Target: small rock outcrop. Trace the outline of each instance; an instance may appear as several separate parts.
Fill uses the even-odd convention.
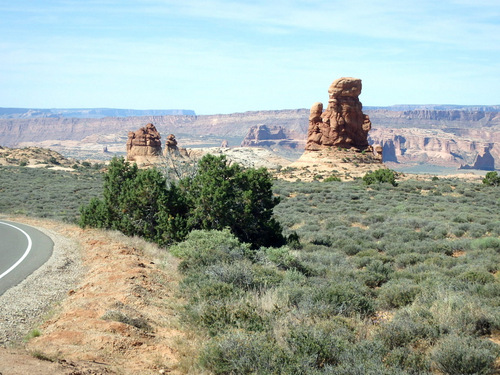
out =
[[[241,144],[241,147],[258,147],[269,146],[273,144],[278,140],[284,140],[288,138],[283,127],[281,126],[275,126],[269,127],[263,124],[261,125],[257,125],[250,127],[248,132]]]
[[[293,138],[289,131],[282,126],[269,126],[263,124],[250,127],[248,132],[241,144],[241,147],[268,147],[273,148],[274,146],[278,146],[282,148],[294,149],[298,147],[299,142]]]
[[[323,112],[323,104],[319,102],[313,104],[310,111],[308,135],[307,139],[306,150],[311,151],[315,151],[334,146],[348,149],[353,148],[361,150],[365,150],[370,148],[367,138],[371,127],[371,123],[368,116],[362,113],[362,105],[358,98],[361,92],[362,85],[360,79],[344,77],[336,80],[331,84],[328,91],[329,95],[328,107]]]
[[[162,155],[161,138],[160,134],[152,123],[148,123],[147,125],[134,132],[128,132],[127,151],[127,161],[147,162],[152,158],[156,158]]]
[[[165,145],[164,156],[168,158],[170,157],[177,158],[187,158],[190,156],[189,155],[188,151],[184,148],[178,147],[178,143],[176,139],[174,134],[169,134],[165,143]]]
[[[175,135],[171,134],[169,134],[166,141],[165,154],[168,153],[173,154],[171,153],[176,153],[178,152],[177,141],[175,138]]]

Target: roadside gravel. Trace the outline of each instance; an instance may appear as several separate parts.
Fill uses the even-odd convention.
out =
[[[10,220],[26,223],[33,226],[51,238],[54,243],[53,254],[49,260],[21,283],[5,292],[0,298],[0,346],[11,347],[22,342],[23,338],[45,318],[76,284],[83,273],[80,245],[75,241],[46,228],[36,226],[36,223],[14,218]]]

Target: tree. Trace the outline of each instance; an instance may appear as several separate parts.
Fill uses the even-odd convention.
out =
[[[499,186],[500,184],[500,177],[496,171],[491,171],[493,172],[488,172],[483,180],[482,179],[483,184],[493,186]]]
[[[367,185],[378,183],[389,183],[393,185],[393,186],[397,186],[397,183],[395,179],[395,171],[388,169],[379,169],[374,171],[366,173],[363,179],[364,183]]]
[[[188,209],[176,185],[172,185],[168,188],[164,177],[158,170],[154,169],[139,170],[136,164],[131,165],[122,158],[113,158],[104,179],[104,191],[102,200],[95,198],[90,201],[89,205],[80,208],[81,214],[79,224],[83,227],[93,227],[118,230],[129,236],[136,235],[163,245],[183,239],[187,233],[186,220]]]
[[[238,164],[231,164],[224,155],[218,157],[211,155],[206,155],[199,161],[197,174],[193,178],[182,180],[181,187],[185,193],[190,208],[188,222],[189,229],[212,229],[221,230],[228,227],[242,242],[251,243],[254,248],[261,246],[279,246],[285,243],[280,224],[273,218],[273,209],[279,202],[279,198],[273,196],[272,189],[272,178],[265,168],[255,169],[244,169]]]
[[[243,242],[250,243],[255,248],[262,246],[282,246],[285,242],[280,224],[273,218],[273,209],[279,202],[279,198],[272,196],[272,180],[266,169],[244,169],[237,164],[230,165],[225,156],[216,157],[211,155],[207,155],[199,161],[196,174],[180,180],[179,184],[165,177],[160,171],[154,168],[142,170],[120,158],[113,158],[105,177],[103,199],[93,198],[88,205],[80,208],[80,226],[86,226],[118,230],[127,235],[136,235],[163,245],[182,240],[193,229],[220,230],[227,228]]]

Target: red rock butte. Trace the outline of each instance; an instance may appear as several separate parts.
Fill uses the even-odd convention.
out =
[[[127,151],[127,160],[131,161],[142,162],[149,160],[151,158],[156,158],[162,155],[161,138],[160,134],[152,123],[148,123],[147,125],[134,132],[128,132]]]
[[[320,102],[314,103],[310,111],[307,141],[305,149],[309,151],[318,151],[325,148],[336,147],[345,148],[349,149],[354,148],[361,150],[371,149],[368,143],[368,133],[371,128],[371,123],[369,117],[362,112],[362,104],[357,97],[361,94],[362,84],[359,78],[343,77],[334,81],[330,86],[328,91],[329,97],[327,109],[323,111],[323,104]]]

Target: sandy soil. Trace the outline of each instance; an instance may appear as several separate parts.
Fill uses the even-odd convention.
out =
[[[0,375],[21,374],[157,374],[161,373],[178,374],[192,372],[189,368],[189,354],[192,349],[186,342],[196,342],[196,340],[186,340],[187,336],[180,328],[178,312],[183,302],[177,295],[178,279],[176,259],[167,257],[165,262],[165,251],[139,239],[130,239],[118,233],[95,230],[83,230],[75,226],[50,221],[14,218],[24,223],[49,230],[79,243],[84,267],[86,271],[77,287],[69,290],[65,299],[55,306],[50,317],[38,328],[41,334],[26,343],[21,342],[12,347],[0,349]]]

